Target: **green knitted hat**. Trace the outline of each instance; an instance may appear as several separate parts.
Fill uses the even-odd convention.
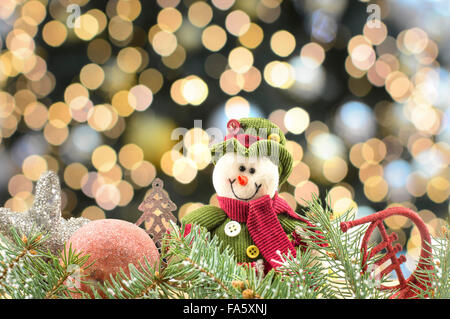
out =
[[[230,120],[227,125],[228,133],[223,142],[213,145],[211,151],[212,157],[212,161],[215,165],[220,157],[229,152],[236,152],[246,157],[255,156],[267,156],[279,167],[279,184],[281,186],[285,182],[292,170],[293,160],[292,156],[285,147],[286,139],[283,133],[278,126],[266,119],[260,118],[243,118],[238,120]]]

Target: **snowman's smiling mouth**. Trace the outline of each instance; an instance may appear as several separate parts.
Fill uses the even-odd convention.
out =
[[[256,182],[255,185],[256,189],[254,193],[251,197],[247,198],[242,198],[236,195],[235,190],[234,192],[233,183],[237,180],[235,179],[232,181],[230,178],[229,180],[231,189],[233,193],[233,194],[237,199],[246,201],[249,200],[253,199],[255,197],[262,185],[263,184],[259,184],[259,186]]]

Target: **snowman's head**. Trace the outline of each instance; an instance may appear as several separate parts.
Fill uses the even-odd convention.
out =
[[[264,156],[258,157],[246,157],[234,152],[229,152],[220,158],[216,164],[213,173],[213,184],[218,196],[231,198],[239,200],[248,201],[259,198],[265,195],[274,196],[278,188],[279,176],[278,166],[273,163],[269,158]]]

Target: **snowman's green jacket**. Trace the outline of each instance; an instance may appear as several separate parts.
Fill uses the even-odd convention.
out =
[[[230,246],[232,249],[236,258],[238,263],[253,262],[263,258],[260,254],[254,258],[249,257],[247,253],[247,248],[255,244],[250,235],[246,223],[239,223],[241,226],[241,232],[236,236],[230,237],[225,234],[225,225],[232,220],[227,215],[225,211],[219,207],[211,205],[205,205],[189,213],[181,219],[182,225],[194,224],[206,228],[213,236],[215,235],[222,241],[224,245],[223,247]],[[282,214],[278,214],[278,219],[289,240],[294,241],[292,234],[297,226],[303,227],[306,225],[302,222],[292,218],[286,214],[280,213]]]

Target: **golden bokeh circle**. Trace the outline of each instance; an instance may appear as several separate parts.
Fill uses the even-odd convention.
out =
[[[22,166],[23,175],[27,177],[29,179],[33,181],[37,181],[39,178],[47,169],[48,168],[46,160],[41,156],[39,155],[30,155],[23,161]]]
[[[289,31],[285,30],[281,30],[274,33],[271,38],[270,43],[271,48],[274,53],[281,57],[286,57],[290,55],[295,49],[296,45],[296,41],[294,36]]]
[[[161,29],[172,33],[178,30],[182,23],[183,19],[181,14],[177,9],[170,7],[168,7],[163,9],[158,13],[157,20],[158,25]]]
[[[105,213],[102,209],[97,206],[88,206],[82,211],[81,216],[90,220],[95,220],[104,219],[106,218]]]
[[[122,166],[127,169],[132,170],[133,167],[144,160],[144,155],[143,151],[140,147],[135,144],[126,144],[120,149],[119,154],[119,161]]]
[[[211,25],[209,26],[203,30],[201,39],[204,47],[211,51],[216,52],[222,49],[226,43],[227,40],[227,36],[225,30],[221,27],[217,25]]]
[[[307,206],[307,203],[311,201],[314,197],[319,195],[319,189],[317,185],[311,181],[307,180],[302,182],[296,186],[295,191],[295,198],[298,203],[303,206]]]
[[[105,78],[105,74],[102,68],[98,65],[94,63],[93,63],[85,65],[81,70],[80,73],[80,82],[87,88],[91,90],[94,90],[98,88],[103,82]]]
[[[45,42],[49,45],[53,47],[57,47],[62,45],[65,41],[67,37],[67,30],[65,25],[59,21],[55,20],[52,20],[45,24],[42,30],[42,36]]]
[[[113,148],[107,145],[101,145],[94,150],[91,158],[93,166],[99,171],[104,172],[108,171],[112,169],[116,163],[117,159],[117,155]]]
[[[189,7],[188,12],[188,16],[189,20],[193,25],[197,27],[202,28],[209,24],[212,19],[213,15],[213,12],[211,6],[205,2],[201,1],[196,1],[198,2],[195,2]]]
[[[66,167],[64,171],[64,180],[66,184],[67,185],[73,189],[77,190],[81,189],[82,184],[81,183],[81,182],[83,178],[88,172],[87,168],[82,164],[80,163],[75,162],[68,165]]]

